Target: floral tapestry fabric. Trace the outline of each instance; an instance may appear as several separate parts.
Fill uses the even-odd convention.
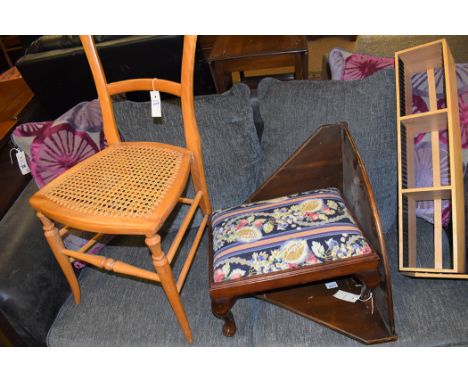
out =
[[[370,246],[355,223],[337,189],[327,188],[249,204],[245,204],[238,207],[214,212],[212,219],[214,256],[213,263],[213,281],[219,282],[318,264],[372,253]]]

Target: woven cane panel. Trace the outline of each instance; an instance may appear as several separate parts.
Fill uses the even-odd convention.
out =
[[[44,194],[52,201],[71,210],[93,215],[123,217],[144,217],[150,215],[164,197],[168,189],[175,179],[179,170],[183,154],[168,148],[151,146],[142,144],[141,146],[135,145],[122,145],[108,148],[106,154],[75,171],[71,171],[62,176],[61,181]]]

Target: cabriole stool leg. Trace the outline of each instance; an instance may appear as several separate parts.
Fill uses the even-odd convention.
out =
[[[211,300],[212,312],[216,317],[224,321],[223,330],[223,334],[228,337],[234,336],[237,330],[235,322],[231,309],[236,302],[236,298],[224,299],[216,299],[212,298]]]
[[[171,268],[166,257],[161,249],[160,238],[157,234],[146,238],[145,242],[151,252],[154,266],[156,271],[159,276],[162,286],[173,309],[177,319],[188,342],[192,342],[192,334],[187,317],[178,292]]]
[[[64,244],[57,228],[53,222],[41,213],[37,213],[38,218],[40,219],[43,225],[44,235],[59,265],[67,280],[72,292],[76,304],[80,304],[80,288],[72,265],[70,262],[69,257],[63,254]]]

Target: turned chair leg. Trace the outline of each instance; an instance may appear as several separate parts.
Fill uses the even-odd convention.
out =
[[[156,271],[159,276],[161,284],[165,292],[187,341],[192,342],[192,334],[186,314],[180,298],[174,278],[172,270],[165,255],[161,248],[159,235],[148,236],[145,241],[151,252],[154,266]]]
[[[63,254],[64,245],[62,239],[58,230],[54,223],[44,215],[41,213],[37,213],[38,218],[40,219],[43,225],[44,235],[59,265],[67,280],[72,292],[76,304],[80,304],[80,291],[79,284],[71,263],[69,257]]]
[[[228,337],[234,336],[237,330],[234,318],[232,314],[231,309],[235,303],[237,299],[216,299],[212,298],[211,302],[212,310],[213,314],[218,318],[224,320],[223,330],[223,334]]]

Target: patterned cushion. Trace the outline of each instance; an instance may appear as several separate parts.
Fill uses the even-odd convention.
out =
[[[370,246],[355,223],[338,190],[334,188],[327,188],[244,205],[214,212],[212,219],[214,256],[213,263],[213,282],[219,282],[306,266],[372,253]]]

